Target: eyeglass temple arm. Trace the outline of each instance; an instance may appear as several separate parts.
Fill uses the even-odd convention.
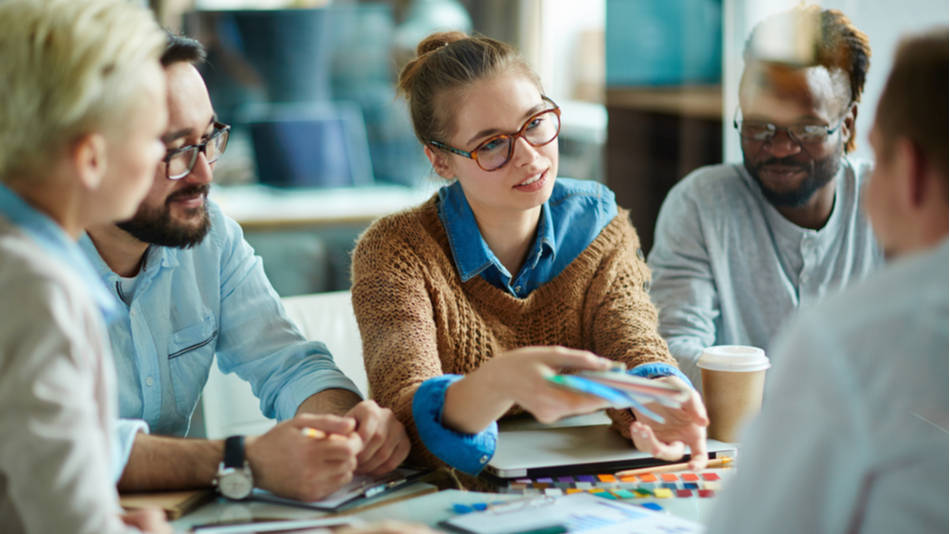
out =
[[[468,158],[473,159],[471,152],[467,152],[444,144],[440,142],[436,141],[429,141],[429,144],[436,147]]]

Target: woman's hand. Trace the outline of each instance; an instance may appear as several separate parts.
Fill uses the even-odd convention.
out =
[[[613,362],[589,352],[557,346],[547,347],[527,347],[500,354],[484,365],[493,377],[492,384],[517,404],[533,415],[539,422],[550,423],[567,416],[592,412],[609,407],[609,402],[599,397],[571,391],[553,384],[547,378],[565,369],[602,371],[609,369]]]
[[[670,461],[676,461],[683,457],[688,445],[691,452],[690,468],[695,470],[704,468],[707,462],[706,427],[709,423],[706,411],[698,392],[687,386],[678,378],[670,376],[655,379],[691,389],[691,396],[678,408],[672,408],[652,403],[647,405],[648,409],[660,415],[666,420],[663,424],[632,408],[637,420],[631,424],[630,431],[633,442],[637,449],[650,453],[657,458]]]
[[[599,397],[573,392],[555,385],[546,378],[565,369],[590,370],[608,370],[614,362],[589,352],[557,346],[537,346],[520,348],[496,355],[477,370],[450,386],[447,391],[443,414],[443,424],[460,432],[477,433],[499,418],[515,404],[519,405],[540,421],[550,423],[567,416],[591,412],[609,407],[609,402]]]

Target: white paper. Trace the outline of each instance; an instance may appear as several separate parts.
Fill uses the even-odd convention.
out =
[[[639,534],[699,534],[705,531],[703,525],[668,514],[652,511],[636,505],[614,500],[610,500],[587,493],[579,493],[561,497],[537,497],[514,501],[493,507],[486,511],[466,514],[449,520],[444,523],[477,534],[497,534],[559,526],[564,526],[571,532],[580,531],[595,533],[635,532]]]

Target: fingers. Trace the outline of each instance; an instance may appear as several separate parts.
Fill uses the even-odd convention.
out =
[[[693,470],[699,470],[705,468],[708,460],[708,456],[706,440],[705,429],[693,439],[689,440],[688,444],[690,448],[691,452],[690,468]]]
[[[286,422],[299,429],[308,428],[314,428],[328,433],[341,434],[348,434],[352,432],[356,429],[356,421],[351,417],[342,417],[326,414],[318,414],[301,413]]]
[[[386,439],[385,418],[386,414],[373,400],[367,400],[359,403],[347,414],[357,421],[357,431],[363,442],[363,448],[358,456],[358,460],[361,465],[373,458],[384,444]]]
[[[157,508],[146,508],[138,510],[130,511],[119,516],[123,523],[149,534],[171,534],[173,531],[170,525],[166,522],[166,517],[165,512]]]
[[[360,410],[358,431],[364,441],[363,449],[358,456],[359,467],[358,471],[362,473],[379,474],[389,472],[397,466],[408,456],[409,448],[409,441],[404,428],[389,408],[380,408],[374,401],[364,401],[361,405],[366,404]]]
[[[406,458],[410,451],[410,446],[408,440],[398,442],[390,451],[389,457],[382,455],[378,455],[369,462],[365,464],[361,464],[356,472],[372,475],[383,475],[397,468]]]
[[[709,421],[707,412],[700,396],[694,389],[690,398],[683,406],[692,419],[694,423],[704,428],[709,425]]]
[[[681,441],[677,440],[669,443],[665,443],[659,440],[651,427],[638,421],[631,424],[630,430],[633,441],[637,449],[648,452],[656,458],[668,461],[675,461],[681,459],[685,453],[685,444]]]
[[[556,346],[550,347],[537,348],[541,351],[538,356],[545,364],[555,368],[570,368],[588,370],[607,370],[615,363],[611,360],[599,357],[588,351],[579,350]]]
[[[610,403],[601,397],[565,390],[553,385],[546,385],[547,391],[539,395],[535,395],[531,403],[521,405],[527,410],[539,421],[543,423],[552,423],[564,417],[592,412],[609,407]]]

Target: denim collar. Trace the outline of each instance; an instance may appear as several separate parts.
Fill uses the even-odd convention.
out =
[[[458,181],[439,189],[439,216],[447,233],[455,264],[462,281],[466,282],[493,266],[509,279],[518,274],[508,272],[485,242],[479,230],[475,217]],[[542,206],[537,233],[526,260],[523,269],[535,266],[545,251],[556,254],[555,232],[547,200]]]

